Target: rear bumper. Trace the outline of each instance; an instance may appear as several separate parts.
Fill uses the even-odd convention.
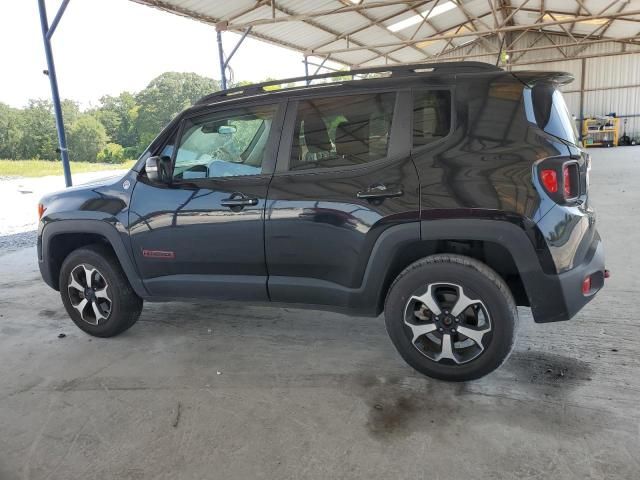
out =
[[[569,320],[594,298],[604,285],[605,273],[605,260],[604,249],[601,239],[596,232],[583,262],[570,270],[558,275],[544,275],[548,278],[537,292],[530,292],[530,299],[535,321],[539,323]],[[591,277],[591,290],[585,295],[582,290],[583,282],[587,277]]]

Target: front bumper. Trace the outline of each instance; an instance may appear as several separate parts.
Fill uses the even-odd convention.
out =
[[[38,264],[39,268],[42,278],[47,285],[53,289],[58,290],[57,283],[53,279],[51,270],[49,267],[49,263],[39,258]]]

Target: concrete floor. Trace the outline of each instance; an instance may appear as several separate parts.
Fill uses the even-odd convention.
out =
[[[599,210],[599,228],[607,246],[608,266],[613,274],[604,291],[571,322],[535,325],[527,309],[521,309],[521,329],[514,354],[500,370],[476,382],[453,385],[421,377],[402,362],[386,336],[382,319],[357,319],[335,314],[202,303],[147,304],[138,324],[118,338],[101,340],[84,335],[67,318],[57,293],[41,283],[32,247],[0,255],[0,479],[285,479],[289,478],[448,479],[640,479],[640,333],[636,302],[640,302],[640,188],[640,147],[593,151],[592,195]]]

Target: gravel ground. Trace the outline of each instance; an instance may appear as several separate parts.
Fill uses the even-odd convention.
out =
[[[64,188],[64,176],[51,176],[35,178],[9,177],[0,177],[0,256],[20,248],[36,245],[37,217],[37,204],[40,198],[44,195]],[[77,174],[73,176],[74,185],[80,185],[105,178],[121,176],[127,171],[123,170],[106,171]]]
[[[15,250],[36,245],[37,239],[37,230],[33,230],[29,231],[5,235],[0,235],[0,256]]]

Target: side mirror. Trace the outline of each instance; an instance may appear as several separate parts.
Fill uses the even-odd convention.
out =
[[[146,160],[145,165],[145,171],[147,176],[150,181],[155,182],[160,182],[160,164],[161,158],[158,156],[151,156]]]

